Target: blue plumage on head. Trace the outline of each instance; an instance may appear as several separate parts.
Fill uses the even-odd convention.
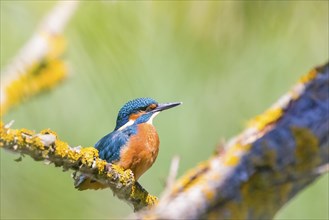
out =
[[[131,100],[126,103],[120,110],[117,117],[116,125],[115,130],[119,129],[121,127],[126,124],[129,120],[129,117],[131,114],[138,113],[138,111],[145,111],[147,107],[151,105],[152,104],[159,104],[154,99],[150,98],[136,98],[138,99]]]

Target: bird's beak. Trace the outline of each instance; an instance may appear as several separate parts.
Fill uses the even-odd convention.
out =
[[[158,105],[154,110],[153,108],[152,112],[158,112],[172,108],[182,104],[182,102],[174,102],[172,103],[166,103],[158,104]]]

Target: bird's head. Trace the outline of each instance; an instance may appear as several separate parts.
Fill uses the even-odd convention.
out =
[[[181,102],[166,103],[160,104],[158,102],[151,98],[138,98],[127,102],[120,110],[117,118],[115,130],[120,130],[135,123],[152,123],[153,118],[160,112],[167,109],[177,106],[181,104]]]

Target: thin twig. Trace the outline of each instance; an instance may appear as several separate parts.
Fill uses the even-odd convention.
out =
[[[173,185],[176,180],[177,175],[179,166],[180,158],[178,155],[175,155],[172,159],[169,172],[166,183],[166,189],[171,189]]]

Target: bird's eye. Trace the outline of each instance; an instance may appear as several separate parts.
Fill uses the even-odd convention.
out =
[[[138,109],[138,112],[141,113],[147,112],[149,107],[148,106],[146,107],[142,107]]]

